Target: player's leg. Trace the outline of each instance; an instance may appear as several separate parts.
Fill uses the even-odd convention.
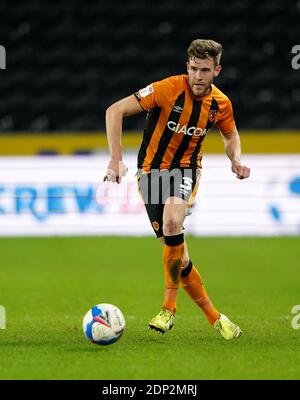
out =
[[[163,229],[164,241],[165,243],[163,247],[163,260],[165,279],[165,289],[164,294],[163,307],[175,314],[176,309],[176,299],[180,281],[181,273],[183,269],[183,262],[185,251],[183,228],[183,223],[186,211],[186,202],[181,199],[173,197],[168,198],[164,207],[163,218]]]
[[[204,286],[202,278],[196,267],[195,267],[190,259],[187,267],[182,271],[181,276],[181,283],[183,288],[199,308],[201,308],[205,315],[209,323],[213,325],[220,317],[220,313],[215,307],[210,299]]]
[[[216,319],[213,315],[215,311],[212,304],[210,308],[210,301],[204,288],[201,276],[191,262],[189,258],[186,242],[184,242],[184,249],[182,259],[181,283],[186,291],[195,302],[206,314],[209,320],[215,320],[215,328],[226,338],[238,337],[240,329],[233,324],[224,316],[218,313],[219,319]],[[180,204],[179,210],[172,205],[172,201],[168,200],[169,206],[164,206],[160,204],[145,204],[148,216],[156,235],[164,247],[164,257],[165,255],[165,238],[163,235],[163,215],[164,213],[165,231],[166,235],[174,233],[182,232],[182,226],[186,213],[178,219],[178,217],[184,208],[186,209],[187,202],[182,202],[176,197],[176,205]],[[178,289],[178,285],[173,286],[165,291],[163,307],[159,314],[154,317],[149,323],[149,327],[163,333],[172,328],[174,321],[174,313],[169,310],[173,308],[176,309],[176,296]],[[148,177],[143,176],[145,185],[141,185],[140,179],[138,179],[138,184],[140,193],[145,200],[146,190],[142,190],[149,184],[144,180]],[[193,196],[196,192],[196,186],[192,185],[192,192]],[[170,305],[170,300],[174,303]],[[181,207],[183,203],[185,207]]]
[[[183,260],[182,265],[183,263],[183,269],[185,269],[188,265],[190,260],[189,257],[187,245],[185,240],[184,242],[184,253]],[[162,237],[158,237],[158,239],[163,247],[165,245],[165,241],[164,236],[160,236]]]
[[[172,259],[170,259],[168,246],[169,236],[182,234],[184,220],[187,214],[197,190],[199,180],[199,176],[192,171],[191,177],[193,182],[190,188],[186,183],[185,176],[183,176],[183,183],[186,189],[190,189],[185,192],[182,200],[178,198],[168,199],[165,204],[163,216],[163,232],[164,236],[160,240],[164,245],[165,286],[165,293],[164,297],[163,308],[170,310],[173,315],[176,308],[176,297],[178,289],[178,285],[172,281],[169,271],[172,264]],[[184,241],[183,249],[179,248],[182,261],[180,276],[181,283],[184,289],[195,303],[204,313],[209,323],[214,326],[223,337],[227,339],[231,339],[240,336],[242,332],[238,326],[234,324],[217,310],[210,299],[204,286],[202,278],[200,274],[189,258],[188,250],[186,242]],[[175,274],[176,278],[179,275]]]
[[[203,311],[208,321],[224,338],[228,340],[240,337],[242,333],[242,331],[237,325],[233,323],[224,315],[219,312],[214,306],[210,299],[204,286],[202,278],[200,274],[189,258],[188,250],[186,242],[184,242],[184,253],[182,262],[181,283],[186,292],[200,309]],[[171,291],[165,288],[165,294],[163,308],[161,312],[156,317],[154,323],[162,328],[166,331],[168,326],[172,327],[174,323],[174,313],[169,313],[163,310],[171,309],[168,306],[169,298],[174,299],[176,305],[176,296],[178,288],[174,290],[174,287]],[[165,236],[159,238],[162,245],[165,246]]]
[[[179,234],[182,229],[183,221],[185,217],[185,211],[186,203],[182,203],[184,207],[178,207],[172,204],[166,204],[163,216],[163,229],[164,237],[159,240],[164,243],[164,251],[165,285],[165,289],[163,307],[175,314],[176,306],[176,298],[180,280],[184,289],[196,304],[201,308],[210,324],[214,324],[220,316],[220,314],[211,301],[204,287],[202,278],[198,271],[189,258],[187,245],[184,241],[182,247],[178,246],[168,246],[169,239],[173,235],[177,238],[182,234],[182,240],[184,240],[183,233]],[[182,215],[182,220],[174,219],[174,215],[178,216]],[[174,264],[179,266],[177,270]],[[176,226],[176,221],[179,225]],[[181,223],[181,230],[179,224]],[[171,278],[176,277],[176,279]]]
[[[163,243],[164,243],[163,231],[162,226],[164,205],[159,201],[155,201],[161,197],[161,187],[159,183],[157,186],[152,185],[152,182],[156,178],[156,173],[153,174],[154,176],[153,180],[152,179],[152,173],[148,174],[143,174],[140,170],[137,175],[137,183],[139,192],[144,202],[147,213],[152,227],[158,239]],[[149,328],[157,331],[163,333],[172,328],[174,319],[174,315],[169,313],[166,309],[162,309],[159,314],[152,318],[149,324]],[[151,197],[151,192],[153,195],[153,189],[155,196]]]
[[[162,195],[162,203],[164,204],[163,213],[163,238],[159,238],[163,245],[163,260],[165,280],[164,297],[161,312],[149,322],[149,327],[162,332],[169,330],[173,325],[176,308],[176,299],[178,290],[180,283],[181,272],[184,266],[188,264],[188,257],[186,244],[184,243],[183,224],[186,214],[187,201],[183,198],[187,194],[191,195],[193,188],[192,181],[192,177],[184,176],[184,171],[181,169],[175,169],[170,171],[162,171],[160,174],[160,192]]]
[[[171,196],[167,200],[163,210],[163,237],[158,238],[163,245],[163,259],[165,282],[164,298],[161,311],[150,321],[149,328],[154,329],[159,332],[163,333],[171,329],[174,323],[176,307],[176,299],[177,293],[180,283],[180,276],[183,266],[183,262],[185,251],[184,236],[182,232],[182,227],[185,216],[185,201]]]
[[[233,323],[224,315],[217,310],[211,301],[204,286],[202,278],[200,274],[189,258],[186,242],[185,245],[185,250],[183,264],[183,269],[181,273],[181,283],[184,289],[198,307],[202,309],[209,323],[226,339],[238,338],[242,333],[241,329]],[[190,207],[196,194],[199,181],[199,175],[196,179],[196,183],[189,198],[186,197],[188,207]],[[193,175],[193,182],[195,182],[195,178]]]

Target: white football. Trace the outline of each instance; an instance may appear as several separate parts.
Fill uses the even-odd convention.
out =
[[[85,315],[83,319],[83,330],[86,337],[93,343],[104,345],[112,344],[118,340],[122,335],[125,328],[125,319],[122,313],[119,308],[111,304],[103,303],[104,304],[99,304],[91,308]]]

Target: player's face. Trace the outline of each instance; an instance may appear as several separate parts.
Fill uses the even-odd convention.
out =
[[[196,57],[192,57],[187,64],[187,68],[189,85],[192,91],[195,96],[202,96],[209,93],[211,84],[212,84],[214,77],[218,76],[221,70],[221,66],[219,65],[215,66],[212,58],[205,59],[201,59]]]

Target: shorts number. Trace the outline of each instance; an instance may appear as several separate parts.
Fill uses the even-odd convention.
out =
[[[187,177],[183,177],[184,184],[180,184],[180,188],[183,190],[190,191],[192,187],[192,184],[193,180],[191,178]]]

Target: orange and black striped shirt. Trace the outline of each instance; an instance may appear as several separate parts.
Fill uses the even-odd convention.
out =
[[[136,97],[147,114],[142,143],[138,155],[138,167],[147,173],[152,169],[169,169],[182,167],[187,168],[201,168],[201,146],[206,134],[213,125],[217,125],[223,134],[230,133],[235,126],[231,102],[228,97],[218,89],[215,85],[211,85],[211,92],[201,98],[196,98],[189,87],[187,75],[176,75],[151,84],[135,93]]]

